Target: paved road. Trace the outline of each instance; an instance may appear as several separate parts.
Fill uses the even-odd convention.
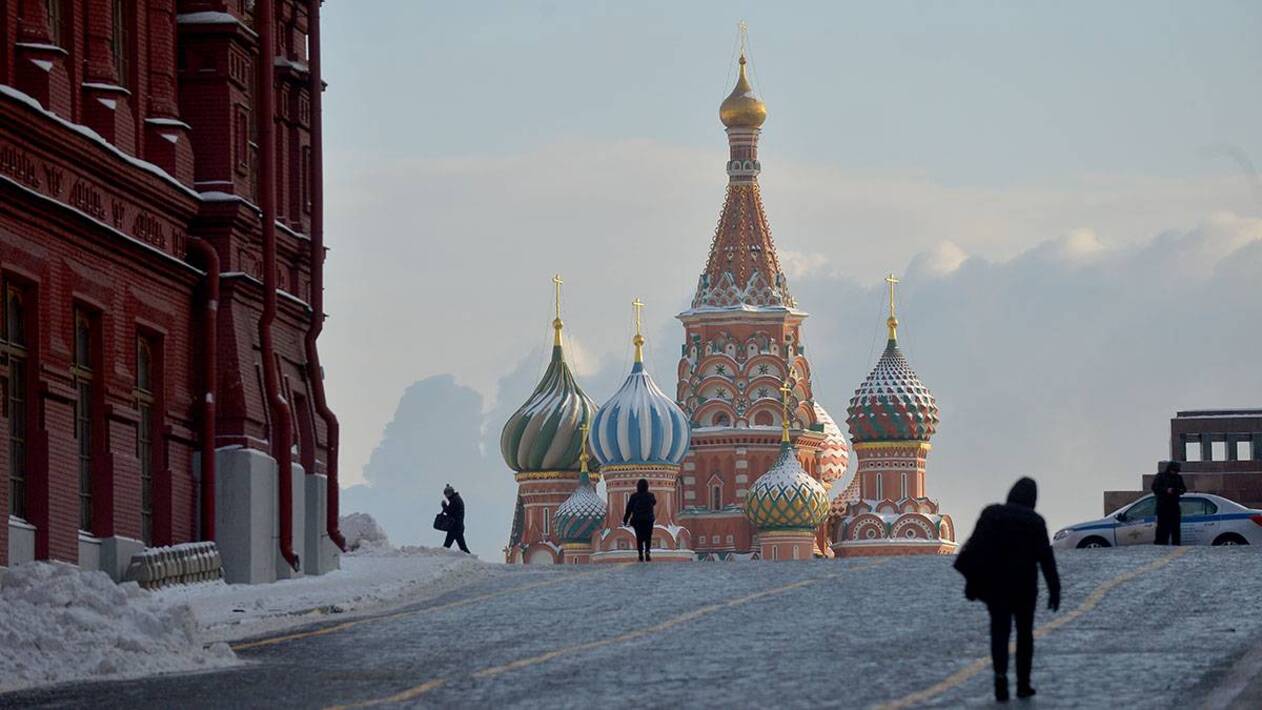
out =
[[[518,569],[381,617],[311,627],[239,648],[251,665],[226,671],[68,686],[0,696],[0,705],[31,707],[549,707],[962,707],[990,705],[984,609],[962,599],[960,580],[946,559],[904,559]],[[1198,548],[1173,556],[1162,549],[1069,552],[1060,558],[1066,586],[1060,615],[1040,611],[1035,677],[1040,707],[1195,706],[1223,681],[1258,642],[1262,618],[1262,560],[1255,549]]]

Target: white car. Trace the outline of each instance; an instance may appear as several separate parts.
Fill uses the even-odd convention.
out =
[[[1188,493],[1181,497],[1181,543],[1185,545],[1262,545],[1262,510],[1250,509],[1220,496],[1198,493]],[[1156,498],[1151,494],[1100,519],[1060,529],[1053,537],[1053,547],[1058,549],[1097,548],[1121,545],[1154,544],[1156,527]]]

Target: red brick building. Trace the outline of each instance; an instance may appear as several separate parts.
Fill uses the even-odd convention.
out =
[[[0,291],[5,302],[0,327],[0,434],[0,567],[34,559],[59,559],[118,574],[139,548],[206,539],[219,541],[229,581],[256,581],[335,566],[337,422],[325,401],[316,343],[322,324],[322,220],[318,0],[0,0]]]

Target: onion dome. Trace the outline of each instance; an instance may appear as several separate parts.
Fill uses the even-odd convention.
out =
[[[594,417],[591,435],[591,451],[601,466],[636,465],[678,465],[686,454],[690,441],[690,426],[687,416],[672,398],[663,393],[644,368],[642,351],[644,339],[640,333],[638,309],[644,305],[637,300],[637,332],[633,342],[635,346],[635,361],[630,374],[619,389],[599,410]]]
[[[814,530],[826,520],[829,512],[830,502],[824,486],[803,469],[791,444],[783,441],[778,459],[768,471],[758,478],[750,488],[745,499],[745,514],[752,524],[761,531],[774,530]]]
[[[766,119],[767,112],[765,104],[756,97],[746,75],[746,58],[742,52],[739,59],[739,73],[737,83],[729,95],[720,106],[720,120],[727,128],[759,128]]]
[[[890,315],[887,321],[889,335],[886,348],[874,369],[856,391],[848,409],[848,423],[853,443],[874,441],[928,441],[936,431],[939,420],[939,410],[931,393],[908,363],[897,343],[897,320],[894,312],[893,287],[898,282],[892,275],[886,279],[890,284]]]
[[[830,483],[841,478],[846,471],[849,459],[849,447],[841,430],[826,410],[816,402],[813,406],[817,422],[822,425],[824,439],[818,450],[817,459],[818,463],[817,469],[821,482]]]
[[[579,428],[591,419],[596,409],[595,404],[578,385],[565,359],[561,334],[563,325],[559,315],[559,300],[558,296],[558,316],[552,323],[555,332],[551,360],[543,377],[530,397],[507,421],[501,435],[501,454],[508,467],[516,471],[570,471],[578,469],[583,439]]]
[[[590,543],[593,534],[602,527],[607,511],[606,501],[599,496],[588,472],[588,458],[585,446],[580,454],[580,469],[578,486],[573,492],[557,509],[554,515],[554,524],[556,533],[562,542],[573,543]],[[585,439],[587,426],[582,427]]]

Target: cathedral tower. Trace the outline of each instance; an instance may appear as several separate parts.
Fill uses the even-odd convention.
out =
[[[703,558],[727,558],[756,552],[755,531],[744,511],[751,483],[782,458],[781,431],[787,422],[792,450],[804,472],[827,487],[845,472],[848,452],[844,438],[823,407],[814,401],[810,369],[801,335],[801,324],[808,314],[798,309],[778,260],[760,195],[758,141],[767,113],[766,105],[755,95],[747,75],[747,58],[741,51],[736,86],[720,106],[719,116],[728,136],[729,158],[726,167],[729,183],[707,261],[690,308],[678,315],[686,335],[678,368],[677,399],[693,426],[692,444],[684,460],[679,483],[680,523],[693,532],[693,544]],[[783,381],[789,385],[787,421],[782,412],[779,390]],[[817,532],[817,547],[828,550],[823,529]]]
[[[509,543],[504,551],[507,563],[562,563],[561,537],[554,527],[554,514],[579,486],[584,442],[582,427],[592,420],[597,407],[578,385],[565,359],[562,335],[563,325],[560,315],[560,294],[561,278],[553,278],[556,296],[555,317],[553,323],[554,341],[550,363],[534,392],[506,423],[501,436],[501,454],[508,467],[514,471],[518,487],[517,506]]]
[[[888,343],[879,361],[851,399],[847,418],[858,464],[853,483],[834,502],[830,519],[834,551],[841,556],[905,554],[950,554],[956,549],[952,518],[940,513],[938,502],[925,496],[925,466],[931,440],[939,422],[939,411],[934,398],[907,361],[898,345],[894,290],[898,280],[891,274],[886,280],[889,285]]]

